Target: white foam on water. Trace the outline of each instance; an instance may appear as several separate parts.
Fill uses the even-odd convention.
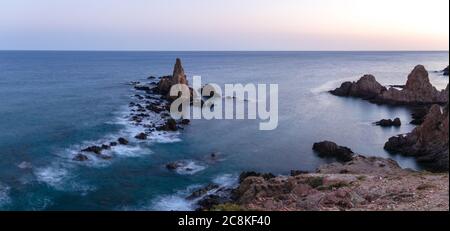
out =
[[[233,187],[237,185],[238,183],[238,178],[236,175],[230,174],[222,174],[224,175],[220,175],[213,179],[213,183],[214,183],[222,187]]]
[[[186,200],[185,198],[179,195],[171,195],[169,196],[159,197],[151,208],[151,210],[160,211],[190,211],[194,210],[195,202]]]
[[[139,157],[143,155],[148,155],[153,153],[150,149],[139,146],[132,146],[118,145],[120,146],[111,147],[113,148],[109,151],[104,153],[110,153],[114,156],[123,157]]]
[[[0,184],[0,208],[4,207],[6,205],[11,203],[12,202],[10,196],[9,197],[10,187],[1,183]]]
[[[141,210],[166,211],[192,211],[196,209],[196,205],[198,201],[209,195],[216,193],[219,189],[223,188],[232,188],[238,185],[238,176],[231,174],[224,174],[214,177],[212,183],[219,185],[218,189],[213,189],[209,191],[201,197],[191,200],[186,199],[191,193],[205,186],[206,185],[192,185],[188,187],[184,190],[181,190],[172,195],[161,196],[152,201],[151,206],[141,208]]]
[[[180,162],[182,165],[182,166],[176,169],[176,173],[180,174],[181,175],[193,175],[197,173],[206,169],[207,167],[200,164],[192,160],[185,160]]]
[[[95,187],[85,184],[76,181],[74,176],[70,174],[69,168],[61,166],[55,164],[48,167],[41,168],[35,169],[34,174],[38,182],[43,183],[57,190],[61,191],[78,192],[82,195],[88,195],[86,194],[92,191],[95,191]]]
[[[346,78],[342,79],[332,80],[327,82],[317,87],[311,89],[310,92],[314,94],[318,94],[323,93],[328,91],[333,90],[337,88],[344,82],[354,80],[351,78]]]

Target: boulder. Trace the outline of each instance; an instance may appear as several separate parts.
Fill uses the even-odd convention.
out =
[[[101,155],[102,149],[103,151],[102,147],[98,146],[90,146],[90,147],[83,149],[82,152],[91,152],[99,155],[100,153]]]
[[[122,145],[128,145],[129,141],[124,138],[123,139],[122,137],[118,139],[118,143]]]
[[[324,142],[315,143],[313,146],[313,150],[317,152],[319,156],[326,157],[331,157],[335,158],[340,161],[347,162],[352,160],[354,155],[354,152],[350,149],[346,147],[340,146],[333,142],[327,141],[322,141]]]
[[[448,76],[449,76],[449,66],[448,66],[442,71],[443,73],[443,75]]]
[[[148,134],[142,133],[141,133],[137,135],[136,134],[135,138],[141,140],[146,140],[148,136],[146,135]]]

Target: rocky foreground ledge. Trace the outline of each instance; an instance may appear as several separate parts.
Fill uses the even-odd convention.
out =
[[[366,157],[357,155],[353,157],[351,161],[330,164],[319,167],[315,173],[306,173],[299,171],[293,171],[291,176],[274,176],[270,174],[243,173],[238,187],[232,191],[232,195],[226,203],[213,206],[209,205],[211,210],[247,210],[270,211],[336,211],[347,210],[388,211],[394,210],[403,211],[420,210],[427,211],[438,210],[449,211],[449,173],[435,174],[427,172],[418,172],[401,168],[394,160],[374,157]]]

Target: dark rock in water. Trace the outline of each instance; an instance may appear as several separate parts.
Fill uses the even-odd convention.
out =
[[[119,138],[118,141],[119,144],[124,145],[128,145],[129,142],[127,142],[129,141],[124,138]]]
[[[443,73],[443,75],[448,76],[449,76],[449,66],[448,66],[442,71]]]
[[[89,160],[87,156],[80,153],[76,155],[73,159],[75,161],[84,162],[82,161],[87,161]]]
[[[103,144],[101,147],[103,150],[108,150],[112,148],[108,145]]]
[[[180,124],[185,125],[189,125],[190,124],[190,120],[188,119],[182,119],[180,123]]]
[[[205,187],[199,189],[195,191],[189,196],[185,199],[189,200],[193,200],[201,197],[205,195],[209,192],[213,190],[218,189],[220,186],[216,184],[210,184]]]
[[[116,146],[119,144],[116,142],[110,142],[109,146],[110,145],[112,147]]]
[[[290,175],[295,177],[296,176],[307,174],[309,174],[309,173],[308,171],[296,170],[292,170]]]
[[[431,171],[449,171],[449,108],[447,103],[447,105],[442,112],[440,105],[433,105],[426,116],[424,122],[410,133],[390,138],[385,145],[385,150],[394,153],[399,153],[405,155],[417,157],[418,162],[423,163]]]
[[[181,162],[173,162],[168,164],[167,163],[166,168],[169,170],[177,170],[177,169],[182,167],[185,165]]]
[[[339,96],[347,96],[356,97],[368,100],[374,103],[381,104],[403,105],[446,104],[448,101],[448,87],[442,91],[438,91],[430,82],[426,69],[422,66],[418,64],[409,75],[405,86],[400,90],[395,87],[392,87],[388,89],[377,82],[374,76],[370,75],[366,75],[356,82],[345,82],[337,89],[330,91],[331,94]]]
[[[153,104],[146,106],[146,109],[152,111],[156,113],[160,113],[166,110],[163,108],[161,108]]]
[[[159,131],[177,131],[178,129],[176,120],[175,120],[171,118],[166,121],[166,124],[161,126],[156,129]]]
[[[242,172],[239,177],[239,183],[242,183],[246,178],[251,177],[261,177],[267,180],[270,179],[277,177],[274,174],[270,173],[259,173],[252,171],[248,172]]]
[[[136,90],[143,91],[149,91],[152,89],[148,86],[144,85],[137,85],[134,87]]]
[[[153,80],[151,79],[156,79],[156,77],[154,76],[150,76],[146,79]]]
[[[136,134],[135,138],[141,140],[146,140],[148,136],[146,135],[148,134],[142,133],[141,133],[137,135]]]
[[[102,147],[96,146],[92,146],[87,148],[86,148],[81,151],[86,152],[91,152],[97,154],[101,154],[102,150],[103,150]]]
[[[383,119],[379,121],[374,123],[375,125],[383,127],[392,127],[392,126],[396,127],[400,127],[401,125],[401,120],[398,118],[397,118],[393,120],[391,119]]]
[[[340,161],[347,162],[352,160],[354,155],[354,152],[350,149],[346,147],[340,146],[339,146],[335,143],[328,141],[322,141],[324,142],[315,143],[313,146],[313,150],[317,152],[320,156],[327,157],[331,157],[335,158]]]

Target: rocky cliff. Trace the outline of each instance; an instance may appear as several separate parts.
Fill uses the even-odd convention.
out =
[[[157,89],[158,90],[160,94],[169,96],[170,91],[171,87],[177,84],[183,84],[188,85],[188,83],[184,70],[181,63],[181,60],[178,58],[177,57],[172,76],[168,76],[161,78],[161,79],[158,84]]]
[[[443,109],[438,105],[433,105],[425,118],[424,122],[410,133],[390,138],[388,142],[385,145],[385,149],[394,153],[399,153],[410,156],[415,156],[419,162],[424,164],[434,171],[449,171],[449,106],[448,105]]]
[[[446,104],[448,101],[448,96],[449,92],[448,87],[442,91],[437,90],[430,82],[428,73],[424,66],[418,64],[409,75],[405,86],[402,86],[402,89],[397,89],[396,87],[386,88],[376,81],[375,77],[371,75],[366,75],[356,82],[345,82],[337,89],[330,91],[330,93],[339,96],[348,96],[362,98],[378,104],[407,105],[441,104]]]

